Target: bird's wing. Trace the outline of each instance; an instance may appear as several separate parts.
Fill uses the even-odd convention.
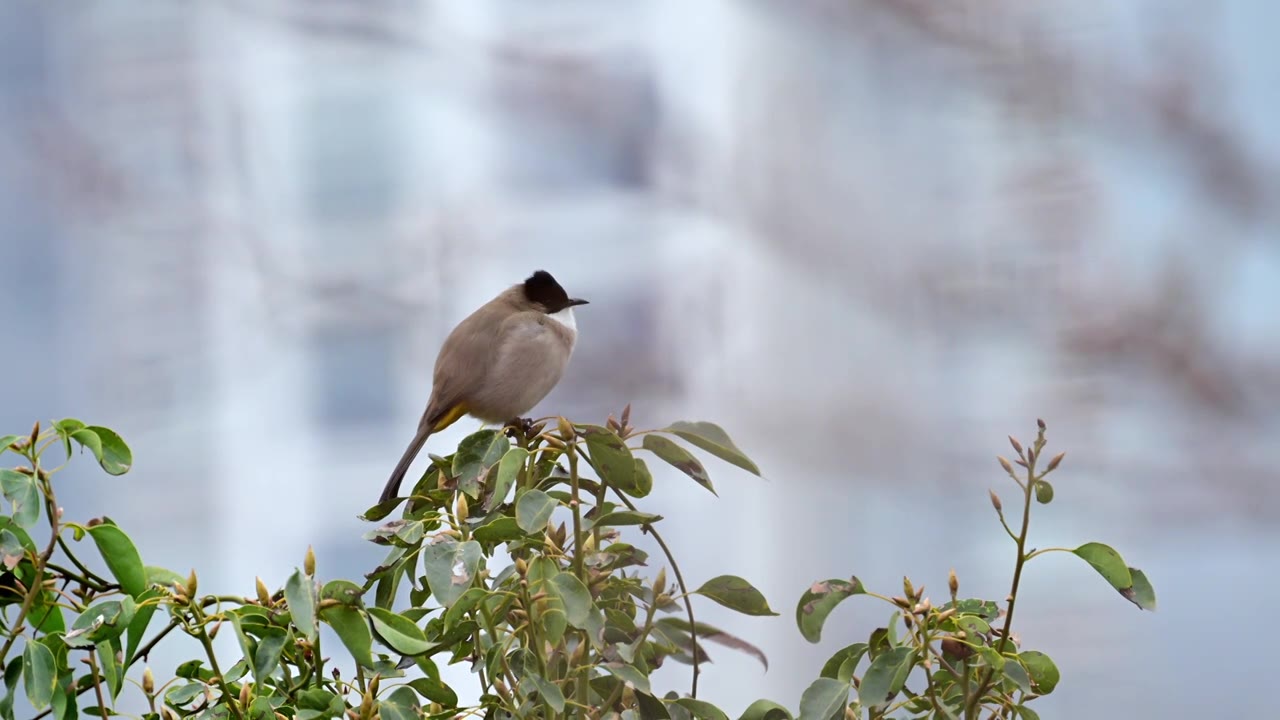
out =
[[[504,324],[498,316],[503,308],[484,306],[458,324],[446,339],[438,355],[434,370],[432,396],[420,424],[433,423],[438,419],[451,411],[470,394],[474,393],[483,382],[492,363],[500,332],[494,332]]]

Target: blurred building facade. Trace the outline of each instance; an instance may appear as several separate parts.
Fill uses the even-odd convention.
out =
[[[311,543],[333,575],[355,575],[378,556],[358,522],[422,412],[437,344],[458,319],[508,284],[543,266],[592,303],[578,315],[583,334],[570,377],[540,409],[598,420],[632,401],[639,424],[714,418],[757,454],[770,482],[749,485],[718,465],[722,498],[671,482],[661,496],[688,528],[677,544],[697,550],[716,532],[740,538],[734,557],[695,551],[690,572],[728,571],[758,578],[779,609],[813,578],[856,571],[892,581],[901,560],[866,551],[900,526],[904,504],[926,491],[982,514],[995,440],[1046,415],[1077,474],[1050,535],[1114,530],[1176,588],[1186,571],[1170,547],[1195,536],[1197,571],[1222,578],[1220,521],[1249,527],[1255,555],[1275,546],[1279,495],[1267,454],[1280,429],[1277,316],[1280,261],[1274,246],[1277,150],[1264,137],[1273,108],[1255,58],[1214,49],[1258,46],[1248,27],[1274,13],[1255,3],[1229,3],[1234,14],[1182,1],[1183,22],[1154,0],[1117,7],[1057,3],[1031,12],[969,3],[826,1],[352,3],[286,1],[182,7],[153,3],[72,6],[19,2],[0,8],[0,209],[11,276],[1,288],[14,333],[39,351],[0,366],[31,378],[6,390],[8,423],[52,410],[119,427],[139,455],[124,501],[90,480],[68,503],[135,527],[152,563],[180,568],[204,548],[203,582],[247,587],[246,557],[264,578],[284,578]],[[1165,648],[1076,575],[1061,575],[1039,600],[1052,618],[1084,606],[1098,633],[1061,637],[1033,624],[1068,661],[1094,658],[1098,644]],[[940,507],[903,548],[928,573],[966,561],[966,582],[1003,593],[990,533],[956,527]],[[818,655],[781,624],[760,630],[785,658],[760,684],[778,700],[794,702]],[[1154,659],[1131,650],[1087,671],[1122,708],[1128,689],[1105,683],[1109,671]],[[706,674],[709,689],[733,703],[751,660]],[[1239,114],[1214,109],[1219,76],[1237,82]],[[1168,694],[1164,708],[1221,708],[1221,700]],[[443,448],[476,427],[462,422],[438,440]],[[1155,691],[1164,675],[1151,671],[1133,687]],[[806,518],[794,537],[778,537],[788,518]]]

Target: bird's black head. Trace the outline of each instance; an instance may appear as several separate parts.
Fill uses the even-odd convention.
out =
[[[551,274],[543,270],[537,270],[522,283],[525,296],[529,301],[536,304],[546,313],[552,314],[573,306],[588,304],[588,300],[569,298],[566,292],[554,278]]]

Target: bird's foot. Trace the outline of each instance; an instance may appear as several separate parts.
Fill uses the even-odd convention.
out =
[[[515,438],[519,437],[527,440],[533,433],[534,424],[532,419],[528,418],[514,418],[508,422],[506,427],[508,436]]]

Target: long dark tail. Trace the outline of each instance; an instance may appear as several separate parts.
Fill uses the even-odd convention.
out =
[[[404,477],[412,463],[424,445],[431,432],[430,427],[421,427],[406,450],[387,482],[382,493],[379,504],[383,503],[397,496]]]

